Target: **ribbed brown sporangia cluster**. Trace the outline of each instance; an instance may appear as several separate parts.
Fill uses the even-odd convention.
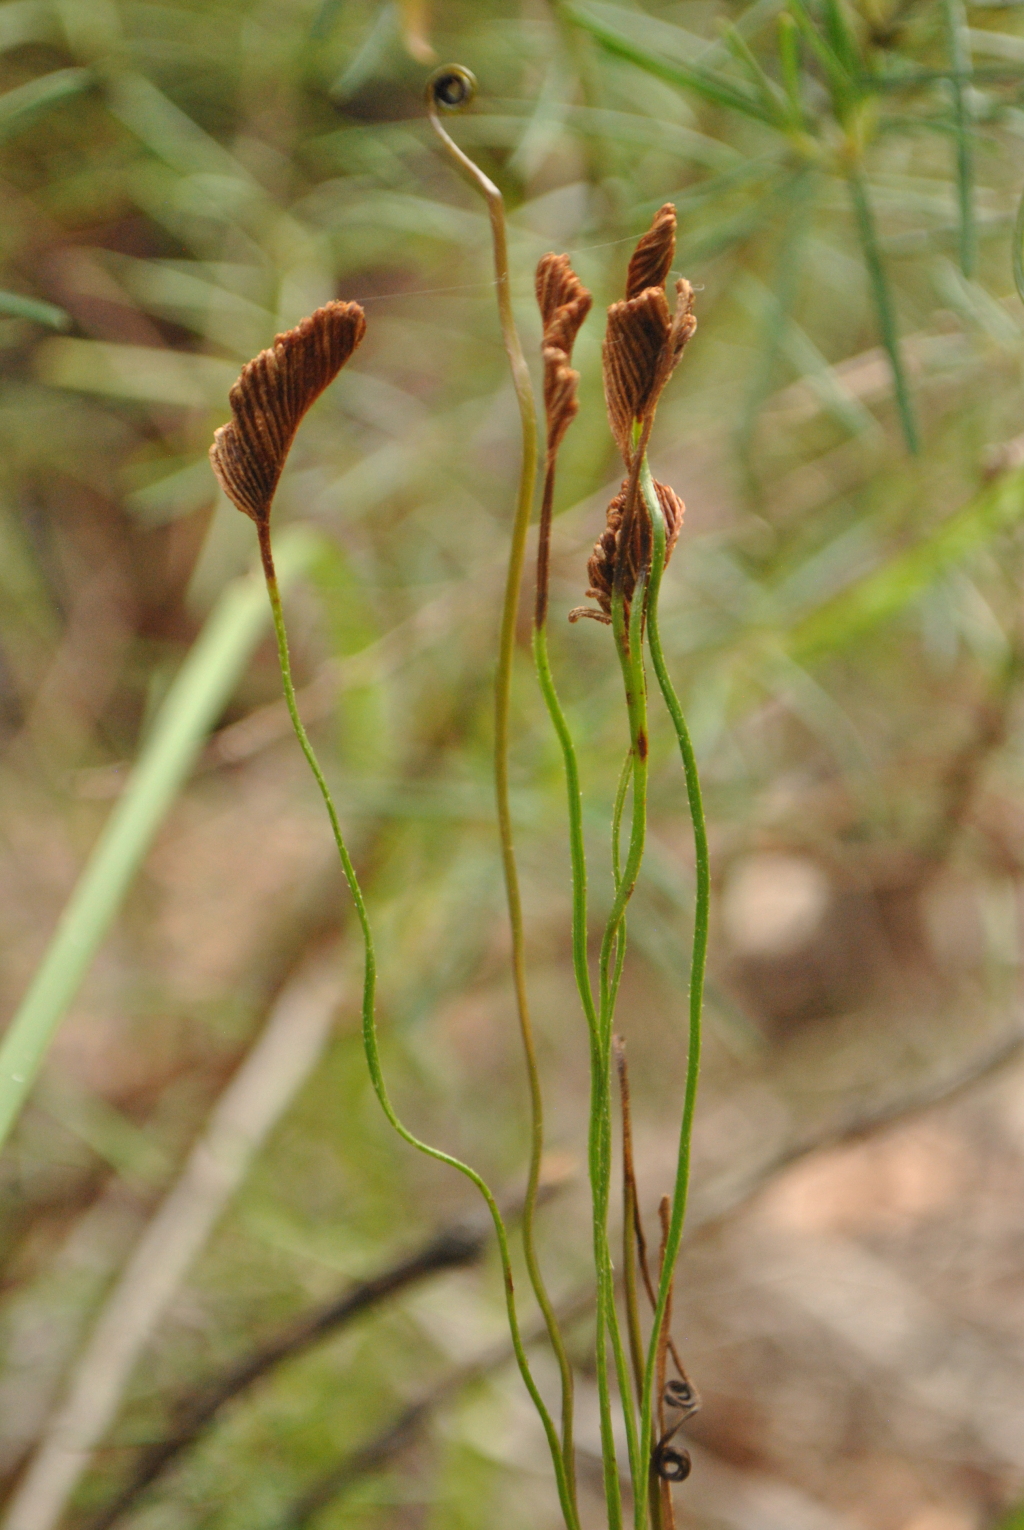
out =
[[[549,253],[538,264],[536,275],[536,294],[543,322],[542,351],[544,370],[544,400],[546,424],[546,460],[538,542],[535,624],[539,631],[547,619],[550,545],[556,459],[561,442],[578,409],[577,389],[580,375],[570,365],[574,341],[592,305],[592,296],[582,285],[570,265],[568,256]]]
[[[336,376],[363,338],[366,317],[357,303],[333,301],[320,308],[293,329],[276,336],[273,345],[246,364],[229,395],[233,419],[216,431],[209,455],[216,476],[233,503],[263,528],[267,526],[274,494],[292,441],[305,412]]]
[[[672,204],[666,204],[655,216],[650,231],[642,237],[628,267],[626,300],[610,306],[603,350],[604,385],[611,428],[628,469],[633,465],[633,423],[650,424],[662,391],[696,327],[691,286],[684,278],[676,283],[677,302],[674,316],[670,312],[664,284],[675,252],[676,213]]]
[[[664,289],[674,256],[677,217],[674,205],[667,202],[655,215],[650,230],[640,238],[629,264],[626,285],[626,301],[632,300],[648,288],[657,287]]]
[[[544,399],[547,433],[546,437],[548,458],[552,459],[578,409],[577,389],[580,375],[570,365],[574,340],[592,305],[592,295],[582,285],[572,269],[567,255],[552,254],[542,256],[536,271],[536,294],[543,322],[542,355],[544,366]]]
[[[589,587],[586,595],[598,601],[601,612],[579,607],[569,615],[572,621],[584,614],[609,623],[614,578],[623,526],[623,518],[630,490],[630,479],[626,478],[606,511],[606,527],[596,543],[588,564]],[[653,551],[652,530],[649,516],[645,512],[631,516],[628,531],[627,565],[623,583],[624,600],[628,608],[640,570],[649,568]],[[666,563],[679,534],[686,506],[672,488],[654,480],[654,485],[666,524]]]
[[[627,610],[640,572],[651,564],[652,544],[650,521],[637,487],[639,463],[636,458],[645,451],[658,400],[696,326],[691,285],[683,278],[676,282],[676,312],[670,312],[665,286],[675,252],[676,214],[673,204],[665,204],[655,215],[651,227],[639,242],[628,266],[625,300],[610,306],[603,350],[604,385],[610,424],[629,475],[608,508],[606,528],[597,542],[588,564],[588,596],[597,600],[600,610],[582,607],[569,614],[572,621],[585,614],[606,622],[610,620],[611,598],[621,548],[626,556],[621,585]],[[666,520],[666,563],[678,538],[685,507],[673,490],[656,482],[655,487]]]

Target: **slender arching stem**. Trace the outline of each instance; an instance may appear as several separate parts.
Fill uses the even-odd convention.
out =
[[[614,800],[612,826],[612,862],[614,882],[617,887],[621,879],[621,824],[632,774],[633,757],[631,748],[627,753],[622,766]]]
[[[375,1019],[376,961],[374,942],[365,900],[343,836],[333,798],[298,711],[281,600],[273,560],[268,522],[258,524],[260,550],[275,629],[284,694],[295,734],[323,798],[341,863],[352,897],[364,944],[364,977],[362,1007],[363,1041],[373,1088],[390,1124],[406,1142],[430,1157],[453,1168],[472,1182],[485,1200],[495,1228],[504,1282],[508,1323],[518,1367],[545,1429],[554,1466],[560,1502],[567,1530],[579,1530],[578,1517],[557,1431],[530,1370],[518,1323],[507,1232],[492,1191],[479,1174],[460,1160],[419,1140],[400,1121],[390,1101],[381,1066]]]
[[[627,794],[632,777],[632,748],[626,755],[620,776],[614,803],[612,825],[612,863],[614,884],[617,891],[621,879],[621,848],[620,844],[621,824]],[[614,951],[614,965],[610,988],[610,1002],[613,1014],[625,959],[627,938],[627,924],[625,914],[619,924]]]
[[[588,1137],[588,1174],[591,1182],[595,1256],[598,1285],[597,1338],[599,1353],[607,1318],[608,1300],[614,1301],[614,1280],[609,1254],[600,1231],[600,1177],[601,1145],[606,1128],[602,1120],[602,1079],[605,1069],[597,1015],[590,981],[587,944],[587,897],[585,856],[578,765],[572,739],[556,692],[548,658],[546,625],[537,625],[534,632],[534,655],[539,682],[563,755],[567,790],[573,898],[572,925],[573,958],[576,981],[587,1022],[590,1053],[591,1093],[590,1127]],[[611,1438],[610,1403],[602,1391],[602,1413],[607,1438]],[[565,1433],[568,1451],[572,1448],[572,1432]],[[568,1430],[573,1425],[570,1412]],[[602,1262],[607,1267],[602,1276]]]
[[[709,852],[700,784],[694,751],[685,719],[667,669],[661,644],[658,614],[658,597],[665,560],[666,532],[664,519],[645,457],[642,463],[640,485],[653,527],[653,551],[647,617],[647,636],[656,677],[676,732],[683,766],[694,836],[696,879],[695,909],[689,992],[689,1028],[687,1065],[677,1159],[677,1167],[656,1306],[648,1352],[641,1418],[641,1454],[646,1461],[651,1457],[653,1420],[653,1391],[660,1339],[665,1322],[686,1210],[690,1170],[690,1151],[700,1063],[702,1008],[707,949],[710,894]]]
[[[566,779],[573,900],[572,933],[575,978],[589,1029],[596,1035],[597,1015],[589,973],[587,943],[587,880],[579,770],[574,743],[556,690],[548,656],[547,629],[550,533],[555,475],[555,463],[550,451],[546,462],[541,517],[539,528],[533,644],[535,665],[541,690],[562,752]]]
[[[598,1281],[597,1326],[597,1369],[605,1479],[605,1492],[610,1527],[620,1526],[622,1510],[615,1456],[607,1346],[611,1344],[625,1423],[635,1504],[646,1502],[646,1475],[636,1427],[628,1367],[616,1310],[614,1278],[607,1230],[611,1176],[611,1046],[613,991],[610,970],[624,912],[643,854],[647,764],[646,699],[642,651],[642,627],[646,579],[641,576],[633,593],[628,628],[622,578],[617,576],[612,595],[612,626],[624,680],[631,741],[629,760],[633,787],[632,826],[625,867],[616,881],[616,889],[601,948],[598,1030],[592,1074],[590,1156],[593,1191],[594,1252]],[[616,830],[625,793],[620,785],[616,808]]]
[[[613,1042],[613,1051],[619,1078],[622,1140],[623,1216],[623,1283],[631,1361],[638,1404],[642,1403],[645,1358],[639,1312],[637,1277],[638,1251],[636,1232],[638,1217],[637,1191],[633,1162],[629,1080],[624,1043],[618,1036]]]
[[[523,1247],[529,1276],[559,1366],[562,1396],[562,1466],[574,1518],[576,1493],[573,1436],[573,1375],[565,1346],[540,1268],[535,1243],[535,1217],[544,1140],[543,1103],[526,983],[525,950],[521,897],[514,846],[509,793],[509,745],[511,693],[517,614],[538,462],[537,416],[532,387],[512,309],[503,198],[500,191],[444,130],[437,112],[438,87],[446,80],[462,80],[465,90],[457,99],[465,102],[474,87],[467,71],[441,70],[428,85],[427,104],[430,122],[446,151],[466,179],[485,200],[490,220],[500,327],[518,403],[522,434],[522,455],[501,619],[494,697],[494,771],[498,824],[511,934],[513,979],[531,1103],[531,1153],[522,1222]]]
[[[588,1025],[591,1069],[591,1105],[588,1144],[588,1165],[592,1191],[593,1242],[597,1285],[596,1355],[606,1503],[610,1530],[618,1530],[623,1516],[615,1455],[612,1410],[607,1361],[607,1344],[611,1341],[626,1424],[631,1471],[635,1484],[639,1461],[637,1432],[615,1302],[615,1279],[607,1233],[611,1157],[610,1028],[606,1039],[596,1010],[588,966],[586,910],[586,871],[578,767],[573,742],[555,689],[547,653],[548,558],[554,479],[554,457],[548,452],[538,548],[534,652],[539,681],[563,755],[567,784],[573,892],[573,949],[576,980]],[[616,829],[624,798],[624,788],[617,798]]]
[[[643,857],[646,831],[648,754],[646,698],[647,692],[643,660],[643,635],[648,576],[643,572],[637,580],[629,608],[628,628],[625,623],[624,577],[625,561],[623,542],[613,588],[612,610],[614,635],[623,675],[630,734],[632,773],[631,830],[625,865],[616,882],[615,896],[602,942],[600,969],[601,995],[600,1023],[607,1093],[608,1140],[603,1165],[602,1187],[606,1222],[611,1173],[611,1091],[610,1068],[614,1010],[625,951],[625,909],[635,885]],[[636,1524],[641,1525],[647,1493],[648,1474],[637,1431],[627,1365],[614,1304],[610,1326],[619,1389],[626,1425]]]
[[[643,576],[637,582],[630,609],[630,632],[626,632],[620,592],[613,594],[612,608],[614,633],[624,682],[631,743],[631,771],[633,795],[629,846],[603,936],[599,961],[600,997],[600,1021],[603,1037],[610,1034],[614,989],[611,966],[622,919],[635,885],[644,851],[646,828],[646,797],[648,744],[645,682],[642,653],[642,627],[646,581]]]

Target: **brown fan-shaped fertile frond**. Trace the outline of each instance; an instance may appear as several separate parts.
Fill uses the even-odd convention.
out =
[[[274,344],[245,365],[229,396],[233,419],[216,431],[209,456],[215,473],[229,499],[260,526],[268,524],[273,497],[292,441],[305,412],[336,376],[363,338],[366,317],[357,303],[335,301],[324,305],[294,328],[275,337]]]
[[[578,409],[577,390],[580,375],[569,366],[576,336],[592,305],[591,293],[583,287],[571,266],[567,255],[546,254],[539,263],[536,274],[536,292],[543,322],[542,354],[544,365],[544,400],[547,431],[547,452],[550,463]]]
[[[610,306],[603,348],[604,387],[611,429],[630,475],[608,509],[605,528],[587,565],[591,584],[586,594],[598,601],[600,609],[578,608],[569,615],[572,621],[585,614],[609,622],[617,568],[622,561],[621,585],[627,610],[640,573],[651,565],[653,535],[649,514],[637,487],[641,456],[646,447],[660,395],[679,360],[684,347],[696,329],[692,286],[684,279],[677,280],[675,314],[670,313],[665,284],[675,253],[676,211],[669,202],[657,212],[647,233],[640,239],[628,266],[625,300]],[[668,486],[655,484],[667,529],[666,563],[678,536],[685,506]]]
[[[631,481],[627,478],[606,511],[606,527],[597,541],[588,563],[589,587],[586,594],[599,602],[600,612],[583,607],[570,612],[570,621],[588,615],[605,622],[610,622],[612,594],[618,558],[623,554],[619,544]],[[633,514],[630,519],[629,544],[624,550],[626,564],[623,576],[623,592],[627,610],[641,571],[650,568],[653,549],[653,534],[648,514]],[[678,538],[686,507],[672,488],[656,481],[654,485],[666,524],[666,565]]]
[[[578,319],[571,331],[566,348],[571,352],[573,340],[590,307],[591,295],[583,286],[572,267],[568,255],[549,253],[542,257],[537,266],[535,282],[537,300],[544,327],[546,331],[560,309],[569,307],[575,311],[582,301]]]
[[[603,348],[604,385],[610,425],[627,467],[632,464],[634,422],[644,423],[652,417],[661,393],[681,355],[684,346],[697,327],[692,310],[693,292],[690,284],[683,279],[677,282],[677,308],[671,316],[664,288],[656,286],[646,288],[636,296],[610,306]]]
[[[665,287],[675,252],[677,216],[673,203],[666,203],[658,210],[647,233],[642,236],[629,263],[626,286],[626,300],[632,299],[649,287]]]

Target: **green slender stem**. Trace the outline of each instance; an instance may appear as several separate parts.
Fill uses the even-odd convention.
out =
[[[631,1363],[638,1406],[642,1405],[644,1370],[644,1350],[640,1317],[637,1280],[638,1249],[636,1232],[638,1216],[637,1192],[633,1159],[629,1078],[624,1043],[616,1037],[613,1047],[619,1079],[621,1116],[623,1197],[623,1283]]]
[[[607,1233],[611,1175],[611,1039],[615,985],[611,977],[612,957],[620,937],[623,917],[642,859],[645,828],[647,752],[645,679],[643,674],[642,631],[645,582],[641,577],[633,594],[628,633],[621,579],[617,579],[612,598],[613,631],[624,679],[631,740],[630,753],[633,799],[630,845],[603,936],[599,966],[600,995],[597,1070],[592,1083],[592,1136],[591,1173],[593,1186],[595,1263],[598,1275],[598,1326],[597,1371],[609,1524],[616,1528],[621,1522],[621,1501],[611,1424],[611,1402],[606,1347],[611,1342],[626,1428],[635,1504],[646,1497],[646,1480],[632,1406],[631,1389],[614,1296],[614,1276]]]
[[[607,1357],[608,1336],[615,1319],[614,1280],[607,1231],[610,1143],[611,1138],[608,1063],[599,1032],[596,1028],[591,1035],[591,1102],[588,1138],[588,1170],[592,1193],[592,1239],[597,1286],[595,1346],[605,1496],[609,1530],[622,1530],[622,1506],[613,1428]]]
[[[631,1470],[635,1482],[639,1462],[638,1443],[625,1357],[615,1304],[614,1272],[607,1235],[611,1145],[610,1058],[610,1027],[606,1039],[595,1006],[588,965],[586,914],[586,873],[578,767],[573,743],[555,689],[547,651],[546,621],[548,605],[549,542],[554,482],[554,460],[549,451],[546,467],[538,553],[534,653],[539,683],[562,751],[567,783],[573,894],[573,946],[576,980],[588,1024],[591,1058],[591,1108],[588,1156],[592,1195],[594,1254],[598,1285],[596,1344],[606,1499],[611,1530],[621,1524],[621,1499],[612,1427],[611,1399],[607,1365],[607,1345],[610,1338],[626,1423]],[[624,955],[624,931],[618,950]],[[622,803],[618,803],[617,820],[621,819]],[[615,976],[621,973],[621,958]]]
[[[601,973],[602,989],[602,1040],[606,1047],[610,1046],[615,1006],[626,946],[625,910],[634,888],[643,857],[646,833],[648,760],[647,691],[643,659],[643,633],[648,579],[643,575],[637,580],[630,604],[628,630],[624,625],[624,604],[621,585],[625,559],[620,559],[612,600],[613,631],[622,670],[629,723],[632,766],[632,796],[630,841],[602,945]],[[616,1321],[613,1332],[620,1392],[625,1417],[633,1487],[634,1519],[637,1528],[645,1523],[649,1472],[640,1444]],[[611,1156],[609,1151],[605,1164],[605,1214],[610,1183]],[[614,972],[609,976],[613,948],[615,952]]]
[[[597,1288],[597,1314],[595,1344],[605,1496],[610,1530],[622,1530],[622,1504],[613,1429],[607,1350],[609,1336],[616,1323],[614,1279],[607,1229],[610,1188],[611,1134],[610,1060],[601,1017],[597,1015],[591,1041],[590,1124],[588,1142],[589,1177],[592,1189],[592,1235]],[[624,1410],[629,1412],[627,1391],[623,1401]]]
[[[517,613],[537,471],[538,445],[536,410],[531,382],[513,314],[503,199],[499,189],[453,141],[439,121],[432,92],[428,92],[428,115],[436,134],[462,174],[485,200],[490,220],[500,328],[519,408],[522,437],[521,464],[502,611],[494,695],[494,777],[499,835],[511,934],[513,979],[530,1099],[531,1121],[530,1159],[522,1220],[522,1238],[528,1273],[560,1371],[562,1395],[562,1459],[575,1517],[577,1511],[573,1435],[573,1375],[566,1349],[536,1254],[535,1219],[544,1141],[543,1102],[527,990],[522,905],[515,854],[509,793],[510,708]]]
[[[908,450],[916,456],[919,449],[917,428],[902,359],[891,292],[877,237],[873,216],[863,175],[855,164],[847,171],[847,179],[878,319],[882,342],[889,359],[898,409]]]
[[[648,1355],[641,1418],[641,1455],[649,1461],[652,1447],[653,1393],[659,1343],[666,1314],[685,1217],[689,1182],[691,1142],[700,1064],[702,1007],[707,948],[710,892],[709,853],[699,777],[690,735],[664,659],[659,630],[658,597],[665,560],[666,534],[663,515],[645,458],[641,470],[641,488],[653,526],[653,554],[647,615],[647,636],[656,677],[677,735],[684,772],[695,845],[696,891],[689,997],[689,1028],[687,1064],[675,1183]]]
[[[617,786],[613,809],[612,830],[612,860],[614,884],[617,889],[621,879],[621,848],[620,844],[621,826],[626,797],[632,776],[633,753],[630,748],[625,757]]]
[[[563,1516],[569,1530],[579,1530],[579,1523],[557,1431],[534,1379],[525,1351],[518,1322],[507,1232],[493,1193],[480,1175],[464,1162],[418,1139],[399,1119],[391,1103],[381,1067],[375,1017],[376,961],[373,937],[365,901],[344,839],[332,795],[298,712],[282,606],[274,566],[268,523],[258,525],[261,555],[275,629],[284,695],[295,734],[322,796],[362,934],[365,955],[361,1032],[374,1091],[390,1124],[407,1143],[428,1156],[457,1170],[473,1184],[483,1197],[494,1224],[504,1280],[507,1318],[516,1359],[524,1382],[542,1422],[551,1453]]]
[[[573,900],[572,937],[574,972],[588,1026],[596,1031],[597,1015],[589,973],[587,939],[587,883],[582,808],[578,763],[574,745],[555,687],[550,666],[546,624],[535,628],[533,640],[534,657],[541,690],[562,751],[566,779]]]
[[[645,1360],[638,1294],[637,1274],[639,1249],[638,1230],[639,1215],[637,1190],[633,1160],[629,1079],[624,1045],[618,1038],[613,1045],[620,1080],[623,1190],[623,1285],[630,1353],[633,1372],[637,1406],[642,1409],[645,1374]],[[663,1530],[663,1521],[660,1484],[652,1471],[648,1471],[648,1501],[652,1530]]]
[[[547,648],[546,624],[534,627],[533,649],[536,671],[547,708],[562,750],[567,794],[572,884],[572,942],[575,979],[583,1006],[593,1049],[597,1033],[597,1020],[589,973],[587,942],[587,885],[581,797],[578,764],[573,742],[554,684]],[[563,1344],[556,1349],[562,1376],[562,1435],[566,1469],[575,1481],[574,1412],[574,1389],[572,1371]]]
[[[534,630],[534,654],[539,682],[563,755],[567,789],[573,896],[573,959],[577,985],[587,1022],[590,1051],[591,1083],[591,1108],[588,1138],[588,1168],[591,1185],[594,1249],[598,1286],[596,1341],[602,1413],[602,1441],[612,1441],[611,1418],[603,1356],[609,1304],[614,1302],[614,1277],[602,1227],[601,1166],[609,1123],[601,1085],[606,1069],[588,965],[586,871],[578,765],[572,740],[555,688],[548,659],[546,621]],[[615,1478],[614,1491],[606,1463],[606,1492],[618,1493],[617,1476],[613,1455],[610,1472]],[[546,616],[546,603],[538,605],[538,614]],[[615,1522],[610,1510],[610,1524]]]
[[[630,841],[625,865],[618,883],[604,933],[599,960],[600,1012],[603,1042],[610,1035],[612,992],[610,972],[613,949],[626,908],[633,891],[643,855],[646,829],[646,792],[648,747],[645,680],[642,653],[642,626],[646,581],[641,577],[633,594],[630,615],[630,633],[626,633],[621,589],[613,594],[612,607],[614,637],[623,675],[630,732],[633,798]]]
[[[632,749],[626,755],[619,781],[613,810],[612,833],[612,856],[614,885],[617,891],[621,881],[621,860],[620,845],[621,823],[627,793],[632,775]],[[614,955],[614,969],[611,980],[610,1001],[613,1014],[615,1007],[625,959],[627,943],[627,920],[623,914],[617,934]]]

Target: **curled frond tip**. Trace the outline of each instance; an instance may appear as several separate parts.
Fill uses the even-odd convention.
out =
[[[471,103],[477,91],[477,80],[470,70],[459,64],[450,64],[441,67],[434,72],[427,81],[426,92],[428,107],[434,110],[447,111],[457,111]]]

